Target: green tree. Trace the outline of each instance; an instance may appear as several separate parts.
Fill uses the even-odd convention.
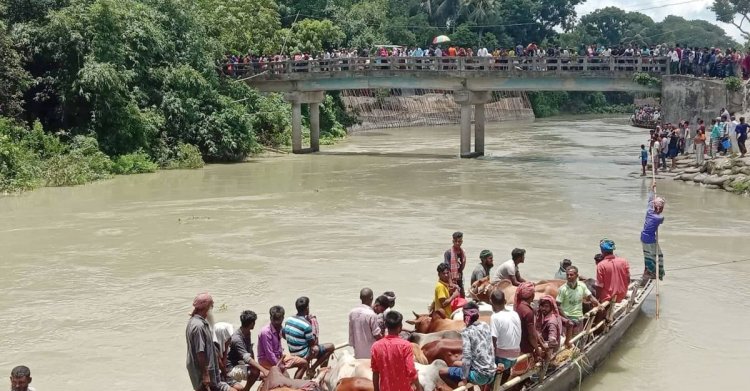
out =
[[[475,25],[467,23],[459,25],[455,32],[450,35],[451,43],[452,45],[456,45],[462,47],[469,47],[474,48],[479,46],[480,37],[478,33],[471,30]]]
[[[305,19],[289,29],[283,29],[278,32],[277,42],[282,42],[286,41],[286,53],[300,52],[317,53],[324,49],[329,49],[338,48],[343,42],[345,38],[344,32],[330,20],[323,20]],[[282,51],[282,47],[279,47],[278,51]]]
[[[18,117],[22,113],[23,97],[23,93],[31,85],[31,79],[29,74],[24,70],[21,56],[14,48],[7,29],[4,23],[0,20],[0,116]]]
[[[240,53],[273,54],[279,46],[275,38],[279,36],[277,32],[281,29],[281,22],[279,12],[279,7],[274,0],[237,0],[233,1],[213,0],[198,0],[201,11],[212,36],[218,37],[224,52]]]
[[[746,40],[750,39],[750,30],[745,23],[750,21],[750,0],[714,0],[713,4],[710,8],[716,15],[716,20],[734,25],[741,33]]]

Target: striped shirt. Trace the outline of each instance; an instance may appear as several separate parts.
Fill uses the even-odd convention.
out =
[[[310,348],[310,342],[314,342],[316,338],[311,324],[305,317],[299,316],[294,316],[289,318],[288,318],[283,328],[283,332],[287,341],[288,347],[290,354],[297,356],[304,357],[308,356]]]

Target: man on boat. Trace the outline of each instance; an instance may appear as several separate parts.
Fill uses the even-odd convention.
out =
[[[372,306],[373,304],[373,293],[371,289],[367,288],[363,288],[360,292],[360,296],[361,304],[350,311],[349,316],[349,344],[354,350],[355,359],[369,359],[371,348],[374,342],[381,337],[382,332],[378,322],[378,317]],[[378,306],[377,308],[382,311],[382,307]]]
[[[643,250],[645,267],[642,282],[643,284],[649,279],[654,279],[656,276],[656,263],[658,258],[659,266],[659,279],[662,280],[665,274],[664,269],[664,259],[658,241],[658,231],[659,227],[664,221],[662,214],[665,204],[665,200],[661,197],[655,197],[655,190],[656,184],[654,183],[649,193],[648,204],[644,225],[641,235],[641,239]]]
[[[535,326],[535,315],[531,305],[535,295],[535,285],[531,282],[523,282],[518,287],[516,291],[514,310],[518,313],[521,324],[521,336],[520,349],[522,354],[530,354],[536,357],[542,357],[544,352],[540,337]],[[525,364],[519,365],[518,371],[523,372],[529,368],[533,360],[527,360]]]
[[[376,314],[377,323],[381,333],[382,338],[386,333],[385,320],[385,316],[388,312],[392,311],[390,306],[395,302],[395,294],[392,301],[386,294],[377,297],[373,306],[373,309]]]
[[[373,374],[373,380],[374,391],[412,391],[412,385],[416,391],[423,391],[418,379],[418,375],[414,363],[414,356],[411,343],[399,337],[402,330],[403,316],[396,310],[388,312],[385,316],[385,322],[387,330],[387,335],[373,344],[371,351],[371,367]]]
[[[464,386],[469,383],[479,386],[483,386],[492,382],[497,368],[494,357],[494,352],[490,327],[486,323],[479,321],[479,308],[475,302],[469,302],[464,306],[463,311],[464,316],[463,320],[466,328],[461,331],[462,343],[462,367],[456,367],[440,368],[439,375],[446,381],[457,382],[459,387]]]
[[[10,375],[11,391],[35,391],[35,389],[29,385],[32,381],[30,370],[28,367],[21,365],[13,368]]]
[[[214,303],[212,297],[207,293],[201,293],[194,299],[193,304],[194,309],[190,316],[186,329],[187,355],[187,368],[193,389],[197,391],[229,391],[230,387],[227,383],[221,382],[217,354],[213,341],[213,333],[208,320]]]
[[[518,286],[527,281],[521,277],[518,267],[519,264],[524,263],[526,249],[515,248],[511,254],[512,258],[500,265],[491,280],[492,283],[504,279],[510,280],[514,286]]]
[[[230,347],[228,355],[228,366],[227,370],[231,373],[236,366],[247,372],[243,375],[247,380],[245,390],[249,390],[252,386],[259,378],[267,376],[268,370],[260,365],[255,359],[253,348],[251,331],[254,329],[257,318],[256,312],[248,310],[242,312],[240,317],[241,325],[231,336]]]
[[[449,265],[450,269],[450,279],[451,283],[456,284],[459,289],[460,297],[465,297],[463,282],[463,273],[466,262],[466,254],[462,248],[463,238],[463,232],[454,232],[452,236],[453,244],[449,249],[445,251],[444,256],[445,263]]]
[[[603,303],[614,299],[617,304],[624,299],[627,293],[630,280],[630,275],[629,264],[624,258],[616,257],[613,253],[616,247],[613,241],[606,238],[600,241],[600,249],[604,259],[597,265],[596,273],[597,277],[597,288],[598,300]]]
[[[564,260],[560,262],[560,264],[559,268],[555,274],[554,278],[558,280],[566,279],[567,277],[566,276],[567,270],[571,265],[572,267],[572,261],[569,259],[564,259]]]
[[[473,270],[471,277],[471,284],[473,285],[476,281],[489,276],[492,268],[494,266],[493,255],[490,250],[482,250],[479,256],[480,260],[480,264]]]
[[[395,307],[396,301],[396,296],[394,292],[392,291],[387,291],[382,294],[388,299],[388,305],[386,309],[385,308],[385,312],[389,312]],[[383,331],[385,331],[384,328]]]
[[[498,289],[492,292],[490,296],[490,301],[493,311],[490,324],[491,334],[495,351],[495,362],[498,366],[498,370],[503,372],[501,383],[507,381],[511,373],[511,369],[515,363],[516,359],[520,354],[520,346],[522,335],[520,318],[517,312],[508,310],[506,306],[505,294],[502,290]]]
[[[334,351],[334,345],[330,343],[319,343],[319,333],[316,319],[310,315],[309,302],[309,298],[303,296],[297,299],[295,303],[297,313],[295,316],[288,318],[282,330],[282,332],[287,341],[288,347],[290,354],[303,358],[307,361],[310,367],[308,373],[312,374],[321,365],[326,365],[330,356]]]
[[[544,352],[545,358],[549,359],[559,346],[562,332],[562,318],[557,307],[555,299],[549,295],[545,295],[539,301],[539,309],[537,312],[535,324],[537,331],[541,337],[541,341]]]
[[[564,324],[566,333],[566,347],[571,347],[570,341],[574,333],[579,332],[582,326],[583,314],[583,301],[590,302],[595,306],[599,306],[599,302],[594,298],[586,285],[579,282],[579,275],[578,268],[574,266],[569,266],[566,271],[567,275],[567,283],[559,288],[556,300],[561,311],[560,314],[565,320]]]
[[[288,368],[297,368],[295,378],[301,379],[308,367],[308,361],[301,357],[285,354],[282,347],[281,342],[282,325],[284,320],[285,312],[284,308],[278,305],[270,308],[269,313],[271,322],[262,328],[258,337],[258,361],[264,369],[269,370],[273,367],[278,367],[284,374]]]
[[[454,284],[450,284],[450,277],[449,266],[445,263],[440,263],[437,268],[437,271],[439,279],[434,290],[434,299],[432,305],[432,311],[443,310],[447,320],[451,318],[452,312],[451,302],[455,299],[460,296],[458,287]]]

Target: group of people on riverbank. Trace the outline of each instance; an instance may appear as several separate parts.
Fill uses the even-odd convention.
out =
[[[494,270],[493,253],[483,249],[479,255],[480,262],[471,274],[472,285],[485,282],[508,282],[516,287],[513,310],[505,308],[509,301],[502,289],[495,289],[488,294],[492,312],[489,324],[480,320],[479,302],[467,301],[463,273],[469,260],[463,246],[463,232],[452,234],[452,244],[437,267],[438,279],[431,298],[430,312],[446,319],[457,317],[464,322],[460,331],[462,359],[439,369],[438,376],[452,387],[470,383],[481,386],[491,384],[499,372],[503,382],[510,377],[512,367],[517,372],[529,369],[533,360],[517,364],[516,359],[522,354],[530,354],[537,360],[549,359],[582,325],[585,304],[598,306],[600,302],[625,300],[631,279],[629,262],[615,255],[615,242],[608,239],[601,240],[596,258],[596,275],[594,292],[581,281],[577,268],[568,259],[556,266],[555,277],[565,276],[555,296],[546,295],[539,300],[538,308],[530,306],[535,296],[535,285],[522,277],[518,266],[525,262],[526,250],[517,248],[511,251],[511,258]],[[207,293],[200,293],[193,301],[193,309],[186,328],[187,368],[193,389],[197,391],[248,391],[258,379],[263,379],[266,391],[279,387],[316,391],[320,385],[311,380],[317,368],[326,366],[336,347],[330,343],[321,343],[318,319],[311,313],[309,297],[300,297],[295,302],[296,314],[285,319],[285,309],[278,305],[270,307],[268,324],[261,329],[257,338],[257,357],[251,339],[258,315],[249,309],[241,312],[239,329],[226,322],[215,323],[212,314],[214,299]],[[417,375],[413,345],[402,337],[403,316],[394,309],[396,298],[393,292],[385,292],[376,298],[371,288],[363,288],[359,293],[360,304],[349,312],[349,342],[355,358],[370,359],[374,391],[409,391],[412,386],[421,391]],[[655,276],[655,261],[662,267],[659,278],[663,278],[663,258],[656,242],[656,233],[663,219],[664,200],[654,196],[652,191],[641,237],[643,243],[645,267],[642,283]],[[282,339],[286,339],[287,353],[282,346]],[[295,369],[294,376],[287,372]]]
[[[649,154],[652,155],[655,175],[660,170],[674,170],[677,155],[695,154],[696,165],[701,166],[707,157],[712,159],[722,156],[734,156],[745,157],[747,153],[746,143],[750,126],[746,121],[745,117],[737,117],[726,110],[722,109],[719,116],[711,120],[711,127],[707,127],[703,120],[698,118],[696,126],[692,126],[689,121],[681,121],[677,124],[668,123],[662,126],[658,125],[650,131],[648,151],[645,144],[641,146],[642,177],[646,175],[646,167],[649,161]],[[667,168],[667,159],[671,159],[671,166]]]
[[[647,105],[636,107],[631,117],[631,123],[638,125],[643,124],[658,123],[661,117],[661,111],[660,107],[656,106],[652,106],[647,104]]]

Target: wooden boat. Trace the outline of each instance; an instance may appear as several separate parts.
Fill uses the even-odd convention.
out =
[[[635,127],[643,128],[648,129],[654,129],[657,127],[656,126],[660,125],[660,122],[656,120],[644,121],[640,121],[633,119],[631,119],[631,125]]]
[[[580,354],[563,363],[553,371],[546,372],[545,365],[539,363],[531,371],[511,379],[502,385],[496,385],[493,391],[504,391],[521,384],[534,375],[541,379],[523,389],[530,391],[566,391],[577,389],[580,383],[602,363],[641,313],[641,307],[654,287],[656,283],[652,280],[640,288],[637,281],[632,281],[629,287],[629,297],[618,304],[606,303],[607,321],[602,321],[595,325],[594,321],[596,309],[586,314],[587,321],[584,331],[573,337],[572,342],[580,349]],[[601,329],[601,333],[596,336],[595,332]]]

